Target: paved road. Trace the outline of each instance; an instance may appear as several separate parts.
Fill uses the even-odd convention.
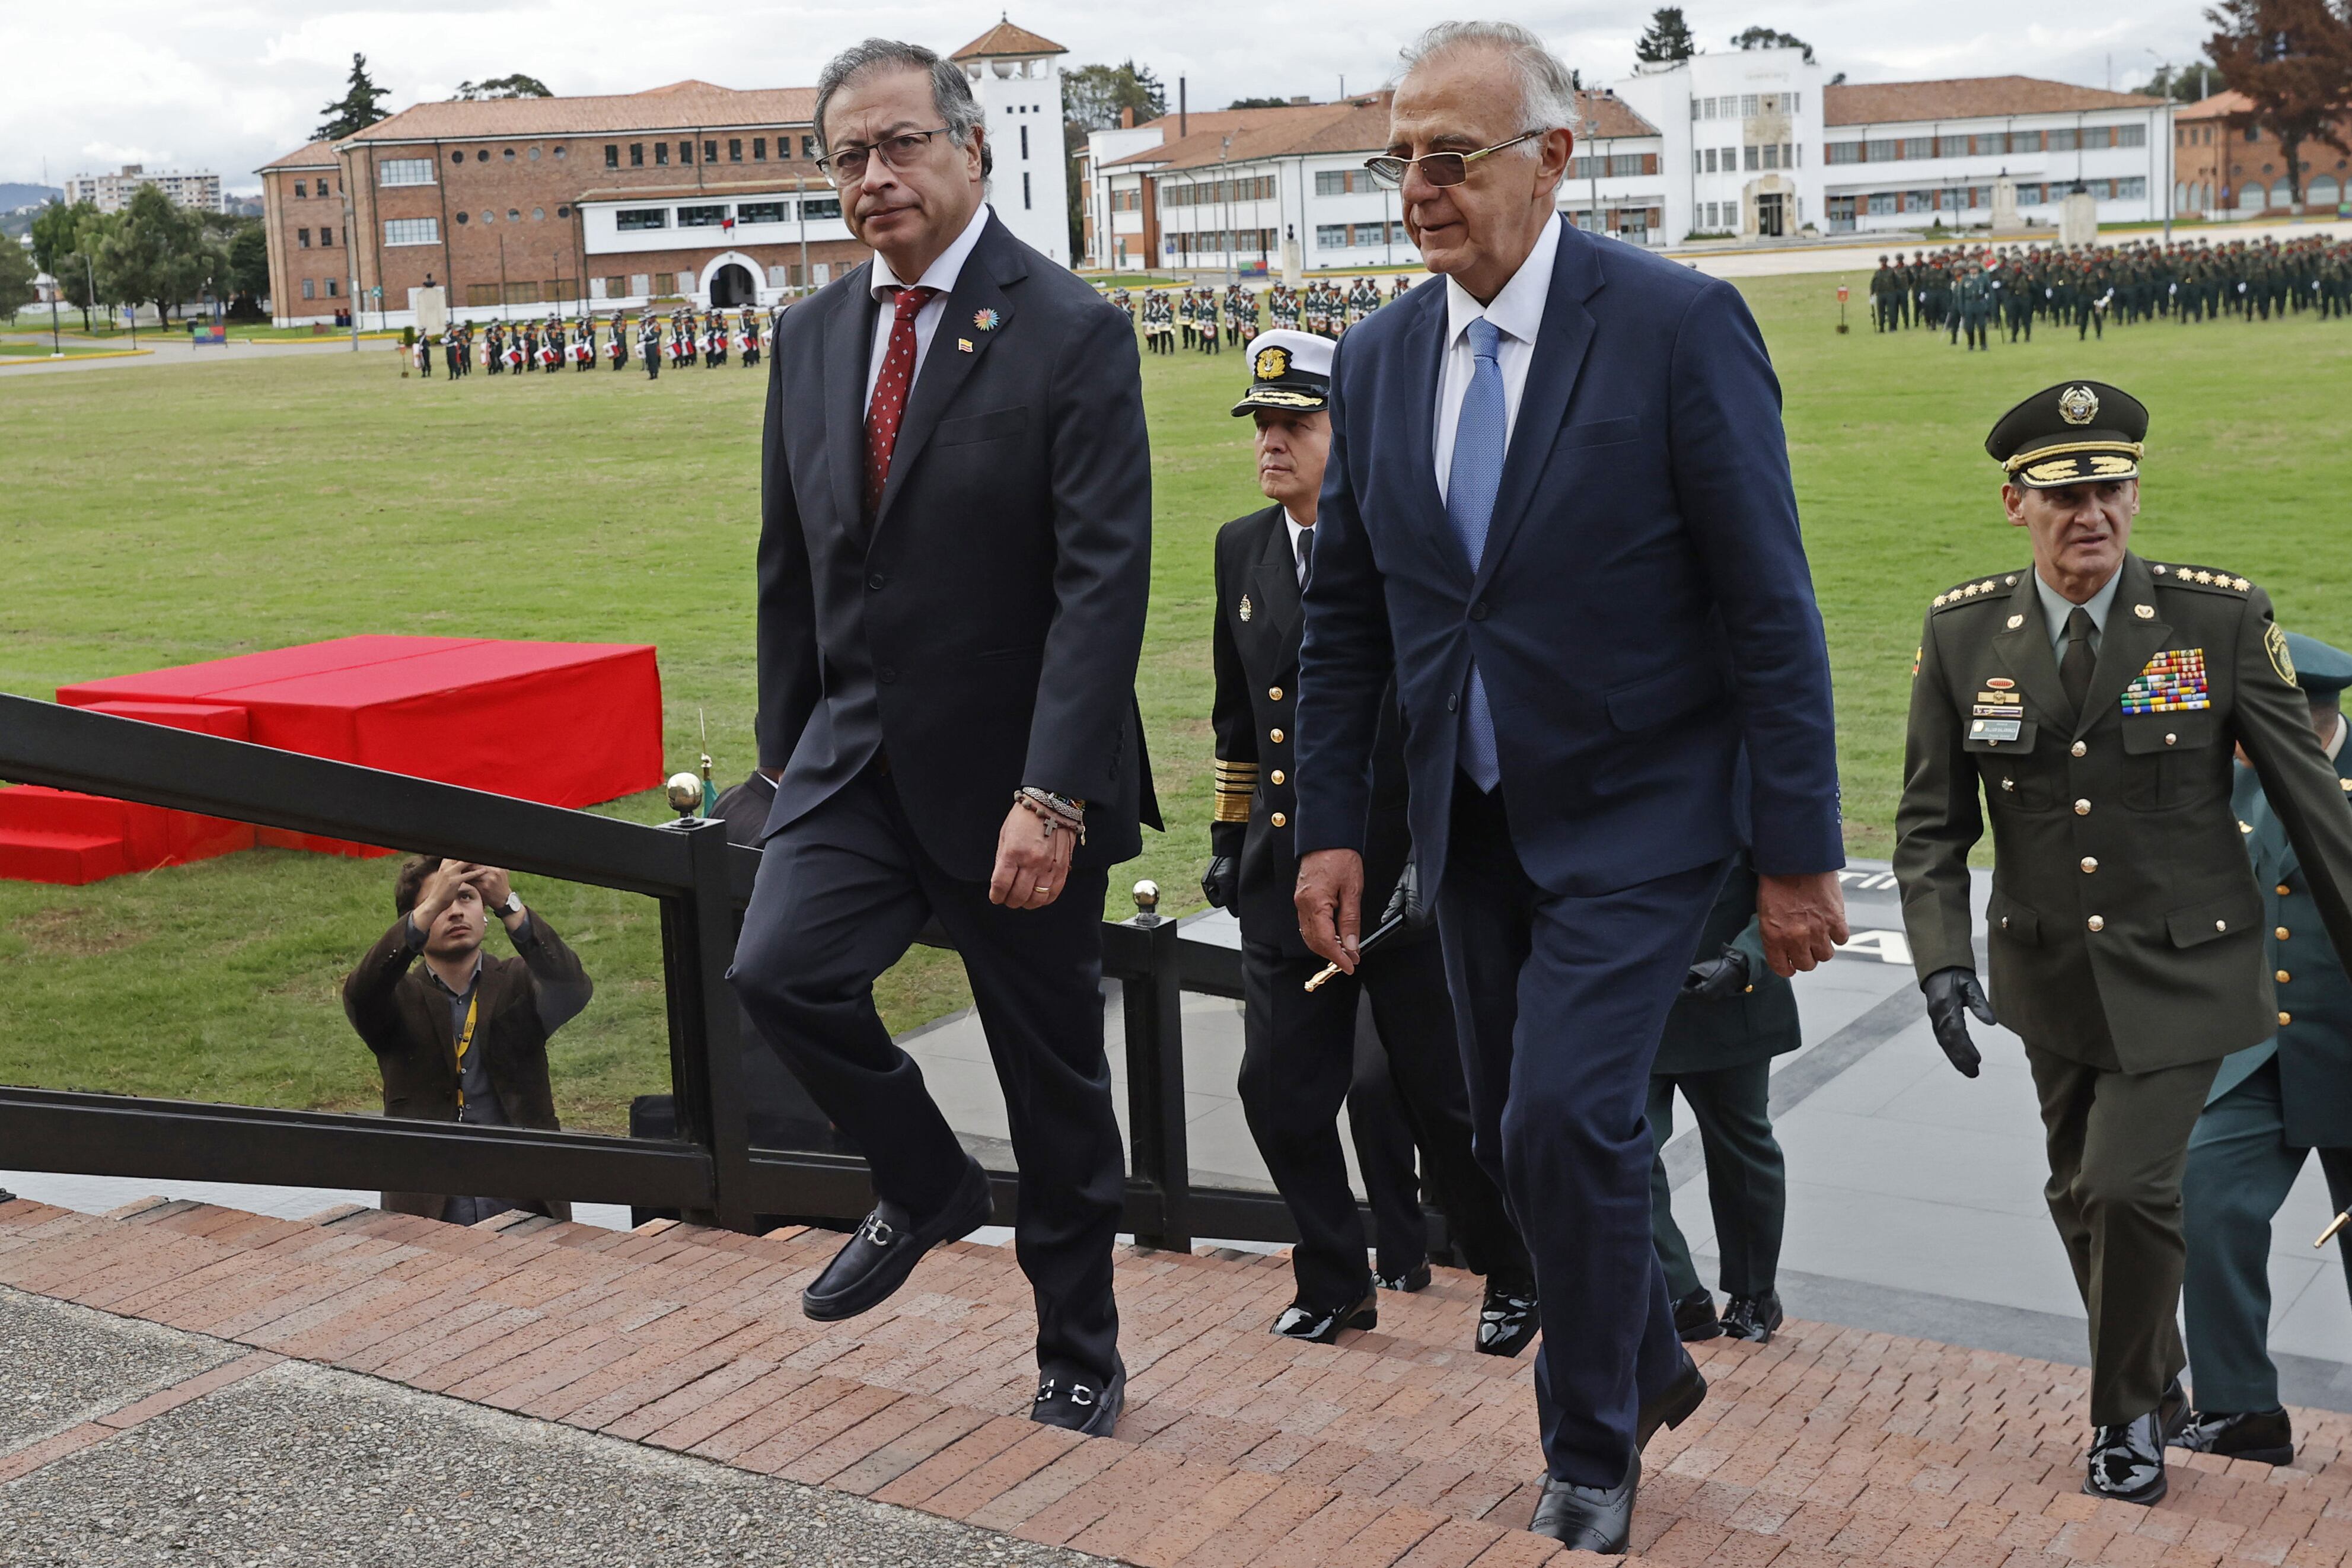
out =
[[[151,335],[142,331],[137,354],[6,361],[0,364],[0,387],[17,378],[63,374],[227,363],[247,363],[265,356],[352,352],[348,338],[257,343],[236,341],[221,347],[194,347],[184,333],[163,332]],[[68,333],[68,342],[77,346],[128,349],[128,341],[83,339]],[[398,346],[393,340],[362,340],[359,353],[382,354]]]

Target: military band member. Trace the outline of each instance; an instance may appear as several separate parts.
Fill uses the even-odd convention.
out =
[[[608,321],[609,337],[606,349],[610,368],[616,373],[625,370],[630,360],[629,335],[625,315],[617,310]]]
[[[648,379],[657,379],[661,365],[661,328],[658,320],[648,311],[640,317],[637,331],[639,350]]]
[[[463,328],[445,332],[443,339],[443,348],[447,378],[454,380],[465,374],[467,364]]]
[[[2147,412],[2115,386],[2079,381],[2046,388],[2003,415],[1985,444],[2006,475],[2001,496],[2010,521],[2031,534],[2032,563],[1972,579],[1937,595],[1926,618],[1914,679],[1895,858],[1909,938],[1937,1043],[1966,1077],[1979,1068],[1963,1012],[1995,1021],[1976,973],[1968,859],[1989,811],[1996,847],[1988,940],[2000,1019],[2021,1038],[2042,1109],[2050,1173],[2045,1194],[2091,1320],[2090,1444],[2086,1493],[2146,1505],[2165,1495],[2164,1444],[2188,1415],[2176,1317],[2184,1265],[2180,1182],[2190,1136],[2222,1058],[2273,1035],[2279,1013],[2263,937],[2263,909],[2231,806],[2231,743],[2247,755],[2298,857],[2320,919],[2339,954],[2352,951],[2352,822],[2335,768],[2321,751],[2266,594],[2242,575],[2129,553]]]
[[[411,344],[409,350],[414,367],[421,378],[431,379],[433,363],[432,350],[432,340],[429,335],[418,335]]]
[[[2188,1249],[2183,1312],[2196,1409],[2173,1447],[2279,1466],[2294,1459],[2293,1431],[2266,1342],[2272,1312],[2268,1262],[2273,1221],[2314,1152],[2336,1209],[2352,1206],[2352,980],[2332,947],[2300,858],[2251,767],[2236,768],[2235,807],[2263,899],[2263,963],[2276,987],[2278,1027],[2271,1038],[2223,1059],[2190,1139],[2182,1196]],[[2352,655],[2290,631],[2286,648],[2322,748],[2336,773],[2352,816],[2352,759],[2340,693],[2352,680]],[[2338,1253],[2352,1283],[2352,1250]]]
[[[1647,1116],[1655,1148],[1652,1183],[1654,1239],[1672,1297],[1677,1331],[1686,1342],[1727,1335],[1765,1344],[1784,1319],[1776,1284],[1786,1209],[1785,1162],[1768,1111],[1771,1059],[1801,1047],[1802,1040],[1793,986],[1767,965],[1757,911],[1758,878],[1746,854],[1737,858],[1704,927],[1692,966],[1667,1019],[1651,1076]],[[1672,1136],[1676,1091],[1692,1110],[1704,1155],[1719,1262],[1718,1282],[1728,1299],[1720,1319],[1673,1214],[1664,1150]]]
[[[1336,1120],[1354,1078],[1357,1011],[1367,994],[1429,1181],[1471,1268],[1487,1277],[1475,1347],[1486,1353],[1514,1356],[1534,1338],[1538,1323],[1531,1268],[1494,1184],[1473,1157],[1468,1101],[1439,943],[1412,889],[1401,720],[1391,693],[1376,760],[1365,885],[1368,906],[1406,914],[1418,926],[1368,952],[1356,975],[1336,975],[1310,993],[1305,984],[1323,967],[1301,940],[1292,901],[1297,868],[1290,816],[1296,811],[1294,729],[1304,584],[1310,568],[1313,528],[1329,438],[1328,406],[1332,344],[1302,332],[1262,333],[1253,350],[1251,387],[1232,412],[1255,418],[1260,486],[1277,504],[1224,525],[1215,542],[1216,616],[1213,638],[1217,801],[1205,894],[1242,923],[1245,1043],[1239,1089],[1249,1127],[1303,1238],[1293,1253],[1297,1297],[1272,1325],[1275,1334],[1328,1344],[1344,1330],[1375,1327],[1378,1309],[1357,1202],[1349,1187]]]

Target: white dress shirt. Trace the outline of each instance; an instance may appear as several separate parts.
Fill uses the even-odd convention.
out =
[[[1309,531],[1311,525],[1300,525],[1286,507],[1285,520],[1288,531],[1296,575],[1302,591],[1307,584],[1307,568],[1302,551],[1302,540]]]
[[[992,208],[982,202],[965,228],[910,286],[932,288],[940,291],[919,310],[915,329],[916,341],[915,362],[908,382],[912,388],[963,267],[990,218]],[[875,254],[869,281],[872,295],[883,304],[877,316],[866,385],[865,403],[869,405],[887,353],[895,316],[892,296],[897,289],[908,284],[896,276],[879,251]]]
[[[1507,418],[1506,448],[1515,426],[1533,351],[1542,323],[1560,237],[1560,220],[1556,215],[1545,226],[1532,251],[1490,304],[1483,306],[1450,276],[1446,279],[1447,335],[1435,409],[1433,460],[1441,500],[1446,497],[1460,407],[1475,371],[1475,357],[1466,335],[1469,323],[1482,316],[1493,321],[1499,334],[1497,360],[1504,385]]]
[[[2053,652],[2063,658],[2066,626],[2075,606],[2041,578],[2037,570],[2034,581]],[[2089,644],[2094,658],[2098,655],[2105,626],[2119,587],[2121,574],[2120,567],[2089,601],[2079,606],[2086,611],[2094,626]]]

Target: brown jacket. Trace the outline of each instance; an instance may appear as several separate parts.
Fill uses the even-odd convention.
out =
[[[479,1051],[506,1123],[514,1127],[558,1131],[546,1051],[549,1035],[585,1007],[593,988],[578,959],[534,909],[515,944],[519,958],[503,960],[484,952],[478,983],[479,1009],[473,1050]],[[403,915],[373,947],[343,984],[344,1009],[355,1030],[378,1058],[386,1117],[452,1122],[458,1120],[458,1072],[448,997],[417,960],[422,949],[410,943],[408,917]],[[386,1209],[438,1218],[447,1194],[386,1192]],[[570,1204],[537,1198],[532,1205],[559,1219],[570,1218]]]

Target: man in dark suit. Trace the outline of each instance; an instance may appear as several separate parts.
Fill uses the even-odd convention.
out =
[[[1227,523],[1215,540],[1214,703],[1217,801],[1205,894],[1242,923],[1245,1043],[1238,1086],[1252,1134],[1301,1233],[1293,1258],[1297,1295],[1271,1328],[1278,1335],[1328,1344],[1344,1330],[1376,1327],[1377,1306],[1358,1205],[1349,1183],[1336,1121],[1355,1076],[1357,1013],[1367,992],[1401,1101],[1424,1158],[1431,1186],[1471,1268],[1488,1279],[1475,1344],[1488,1354],[1517,1355],[1536,1334],[1534,1289],[1528,1261],[1492,1181],[1478,1166],[1442,962],[1407,877],[1411,848],[1402,741],[1391,701],[1377,750],[1367,879],[1371,897],[1420,930],[1397,934],[1369,957],[1360,973],[1306,989],[1323,965],[1300,939],[1294,906],[1295,719],[1302,585],[1307,578],[1328,438],[1329,339],[1277,330],[1254,341],[1251,386],[1232,412],[1255,418],[1260,486],[1277,504]]]
[[[1041,1380],[1033,1418],[1096,1434],[1112,1429],[1123,1394],[1109,1257],[1122,1208],[1124,1172],[1103,1041],[1099,931],[1108,867],[1138,853],[1140,822],[1157,823],[1133,689],[1148,586],[1151,492],[1137,352],[1125,317],[1087,286],[1015,239],[982,202],[991,157],[962,70],[919,47],[871,39],[836,57],[820,77],[815,121],[848,223],[876,258],[785,314],[779,326],[766,415],[759,576],[759,748],[778,789],[732,977],[757,1028],[871,1163],[877,1206],[803,1298],[809,1316],[828,1321],[866,1310],[902,1285],[925,1250],[988,1222],[991,1188],[876,1014],[871,984],[935,917],[962,956],[1003,1087],[1020,1176],[1017,1252],[1035,1291]]]
[[[1846,933],[1834,871],[1843,863],[1828,661],[1799,533],[1774,379],[1759,333],[1736,289],[1660,258],[1565,226],[1554,206],[1579,119],[1571,77],[1529,32],[1505,23],[1433,27],[1412,50],[1392,104],[1390,151],[1370,167],[1400,187],[1405,223],[1441,286],[1414,291],[1349,334],[1336,363],[1332,441],[1301,660],[1298,915],[1310,947],[1350,969],[1357,954],[1371,768],[1384,692],[1393,674],[1406,726],[1412,842],[1435,897],[1482,1160],[1497,1179],[1534,1256],[1545,1335],[1536,1376],[1549,1477],[1533,1527],[1586,1550],[1624,1551],[1644,1437],[1697,1407],[1706,1385],[1677,1339],[1651,1235],[1646,1090],[1662,1027],[1730,858],[1752,847],[1766,954],[1781,973],[1826,960]]]

